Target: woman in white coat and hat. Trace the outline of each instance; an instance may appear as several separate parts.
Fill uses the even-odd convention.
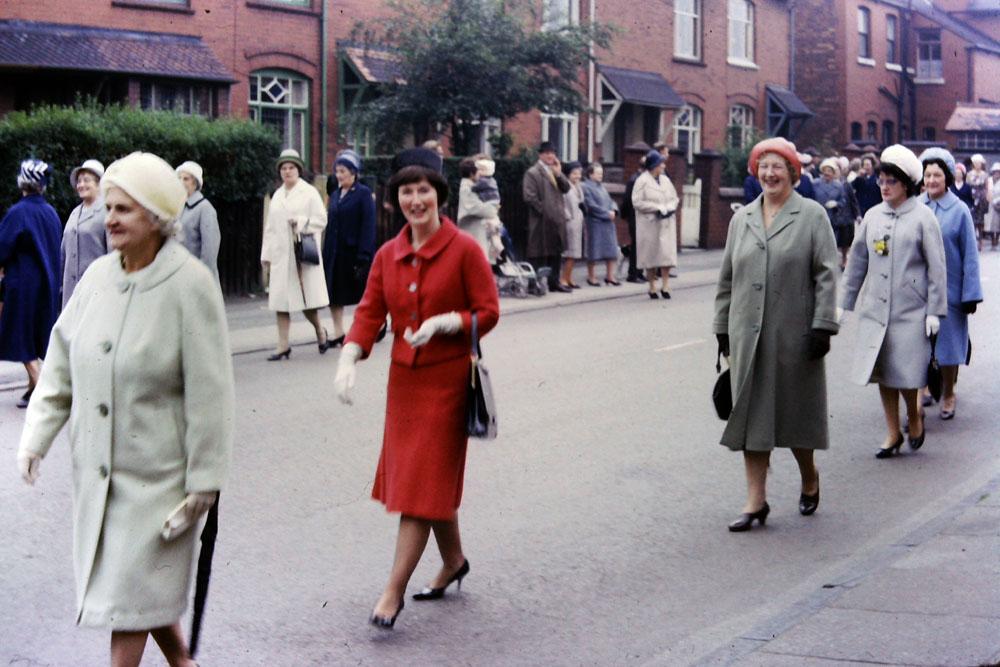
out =
[[[868,210],[852,244],[844,276],[842,309],[857,312],[858,326],[851,378],[859,384],[878,383],[888,434],[876,453],[876,458],[889,458],[898,452],[904,441],[899,417],[899,396],[903,397],[908,417],[910,448],[917,451],[924,443],[926,434],[918,397],[919,389],[927,384],[927,368],[931,355],[930,337],[936,335],[940,327],[940,318],[947,315],[947,282],[944,246],[940,227],[934,214],[918,200],[919,185],[923,178],[923,165],[909,149],[897,144],[886,148],[881,155],[878,176],[883,202]]]
[[[636,180],[632,194],[632,204],[636,213],[637,247],[637,267],[644,270],[649,284],[649,297],[654,300],[661,296],[665,299],[671,298],[668,289],[669,269],[677,265],[676,226],[676,211],[680,201],[669,178],[665,173],[666,160],[659,151],[651,150],[646,156],[643,163],[644,170]],[[656,290],[657,272],[661,279],[660,292]]]
[[[77,624],[111,629],[111,663],[116,666],[138,666],[150,633],[171,665],[192,665],[178,622],[186,607],[197,530],[190,528],[213,504],[228,472],[234,413],[232,365],[222,296],[206,268],[173,239],[186,193],[169,164],[151,153],[134,153],[110,165],[100,183],[107,209],[106,224],[114,251],[92,262],[54,327],[38,385],[29,406],[17,458],[22,478],[31,485],[38,479],[39,466],[64,424],[68,421],[74,491],[73,540]],[[167,540],[162,533],[165,521],[172,516],[190,527]]]
[[[269,308],[277,313],[278,343],[276,352],[267,358],[270,362],[289,358],[291,351],[289,340],[290,313],[301,311],[314,328],[320,353],[325,353],[328,348],[327,334],[320,324],[318,309],[330,305],[321,255],[319,252],[316,264],[298,261],[295,254],[295,242],[311,234],[318,250],[321,246],[321,235],[327,224],[327,212],[319,192],[302,178],[304,163],[295,149],[285,149],[275,164],[283,184],[272,195],[264,227],[261,256],[262,265],[269,273]]]
[[[102,163],[94,159],[89,159],[71,171],[70,182],[82,201],[71,213],[64,227],[61,245],[62,307],[65,307],[84,272],[95,259],[108,253],[109,247],[104,221],[105,217],[104,203],[100,193],[100,180],[105,170]]]

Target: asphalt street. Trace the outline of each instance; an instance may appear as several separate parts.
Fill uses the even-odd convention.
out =
[[[882,462],[872,456],[885,433],[876,389],[846,381],[856,322],[849,316],[827,360],[832,448],[817,455],[823,499],[814,517],[798,515],[798,472],[788,451],[774,454],[769,484],[770,517],[765,528],[738,535],[725,530],[742,506],[745,490],[741,457],[716,444],[723,428],[710,403],[716,347],[710,328],[714,290],[709,282],[678,280],[671,301],[651,301],[641,294],[556,308],[506,312],[497,329],[483,341],[497,396],[501,436],[494,442],[470,441],[461,523],[471,570],[460,593],[450,590],[443,602],[408,602],[393,632],[378,632],[365,623],[391,563],[397,521],[369,497],[381,439],[389,347],[385,342],[359,368],[354,407],[339,405],[332,390],[337,351],[320,357],[313,346],[297,346],[289,362],[268,363],[258,351],[235,355],[238,430],[230,486],[223,492],[214,573],[199,658],[202,665],[556,665],[685,664],[732,660],[745,664],[807,664],[787,655],[732,651],[753,631],[814,614],[823,588],[876,572],[887,551],[1000,476],[1000,442],[994,409],[1000,358],[997,343],[1000,252],[982,256],[986,305],[972,318],[973,366],[961,371],[957,418],[943,423],[931,407],[924,449]],[[8,393],[0,395],[0,522],[6,533],[0,544],[0,665],[99,665],[107,662],[107,633],[75,627],[71,555],[71,503],[68,446],[62,435],[42,465],[42,477],[34,488],[25,487],[16,474],[14,455],[23,416]],[[942,607],[961,611],[980,597],[1000,600],[996,578],[975,589],[942,590]],[[432,542],[409,587],[416,592],[441,565]],[[144,665],[164,664],[151,642]],[[859,629],[878,639],[880,626]]]

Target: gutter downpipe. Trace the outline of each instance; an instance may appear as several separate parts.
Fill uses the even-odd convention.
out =
[[[594,43],[592,37],[589,45],[588,84],[589,89],[588,93],[591,110],[590,117],[588,123],[587,158],[588,162],[592,162],[594,154],[595,132],[594,123],[596,122],[597,116],[593,110],[597,108],[596,99],[596,91],[594,53]],[[595,23],[596,0],[590,0],[589,5],[589,13],[588,17],[593,30]]]
[[[792,0],[789,4],[789,74],[788,78],[789,90],[794,93],[795,91],[795,66],[796,62],[795,15],[796,1]]]
[[[319,164],[320,173],[324,172],[328,148],[328,123],[329,119],[328,100],[329,85],[328,80],[328,23],[327,0],[321,0],[321,61],[320,65],[321,87],[321,148]]]

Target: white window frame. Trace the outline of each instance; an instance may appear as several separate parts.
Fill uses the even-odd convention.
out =
[[[252,72],[249,76],[250,80],[257,79],[257,98],[253,98],[254,85],[249,86],[248,114],[252,121],[262,123],[262,114],[265,109],[282,111],[286,112],[285,136],[281,137],[283,148],[292,148],[297,149],[305,162],[309,161],[311,113],[310,108],[310,80],[294,71],[265,69]],[[269,93],[265,97],[264,88],[271,88],[276,81],[280,88],[284,88],[283,80],[290,82],[282,95],[276,100],[274,95]],[[305,100],[292,101],[296,84],[301,84],[300,90]],[[298,132],[294,131],[298,120]]]
[[[993,132],[984,132],[963,132],[958,134],[957,145],[959,150],[975,151],[976,150],[991,151],[1000,148],[1000,134]]]
[[[737,66],[758,69],[754,60],[754,37],[755,7],[751,0],[728,0],[727,5],[728,63]],[[736,43],[735,37],[741,33],[744,41],[744,49],[740,53]],[[743,16],[736,16],[736,10],[742,10]]]
[[[560,141],[555,147],[560,160],[566,162],[578,159],[579,149],[579,116],[572,114],[542,114],[541,115],[541,141],[553,141],[550,137],[549,126],[550,121],[562,122],[562,129]]]
[[[473,149],[475,153],[483,153],[493,157],[493,148],[489,141],[490,136],[502,133],[502,123],[501,119],[491,118],[484,121],[471,121],[470,125],[476,127],[477,135],[476,143]]]
[[[944,83],[943,72],[943,62],[942,57],[943,51],[940,31],[919,31],[917,43],[917,65],[915,83]],[[933,57],[935,49],[937,53],[937,59]],[[936,37],[932,35],[936,32]]]
[[[552,31],[571,26],[578,25],[580,21],[580,0],[543,0],[542,11],[542,31]]]
[[[755,108],[744,104],[733,104],[729,110],[729,121],[727,127],[729,134],[727,139],[732,147],[743,149],[747,144],[754,126]],[[734,145],[733,139],[735,138],[733,131],[736,127],[740,128],[739,139],[738,145]]]
[[[674,7],[675,16],[674,21],[675,30],[674,41],[674,56],[680,58],[700,61],[702,57],[702,40],[701,36],[702,22],[702,0],[690,0],[692,9],[681,8],[679,0],[675,0]],[[689,35],[693,47],[689,53],[682,50],[685,35]]]
[[[688,133],[687,159],[688,163],[693,163],[694,153],[701,153],[701,140],[703,121],[703,112],[698,106],[686,104],[676,111],[673,120],[673,143],[675,147],[680,147],[680,137],[682,132]]]

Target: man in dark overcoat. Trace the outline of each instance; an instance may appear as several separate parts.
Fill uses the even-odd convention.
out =
[[[543,142],[539,149],[539,161],[525,172],[522,184],[523,198],[529,210],[527,254],[536,271],[543,267],[549,267],[548,284],[550,291],[571,292],[570,288],[559,284],[560,257],[564,246],[566,211],[563,196],[571,187],[563,173],[553,143]]]

